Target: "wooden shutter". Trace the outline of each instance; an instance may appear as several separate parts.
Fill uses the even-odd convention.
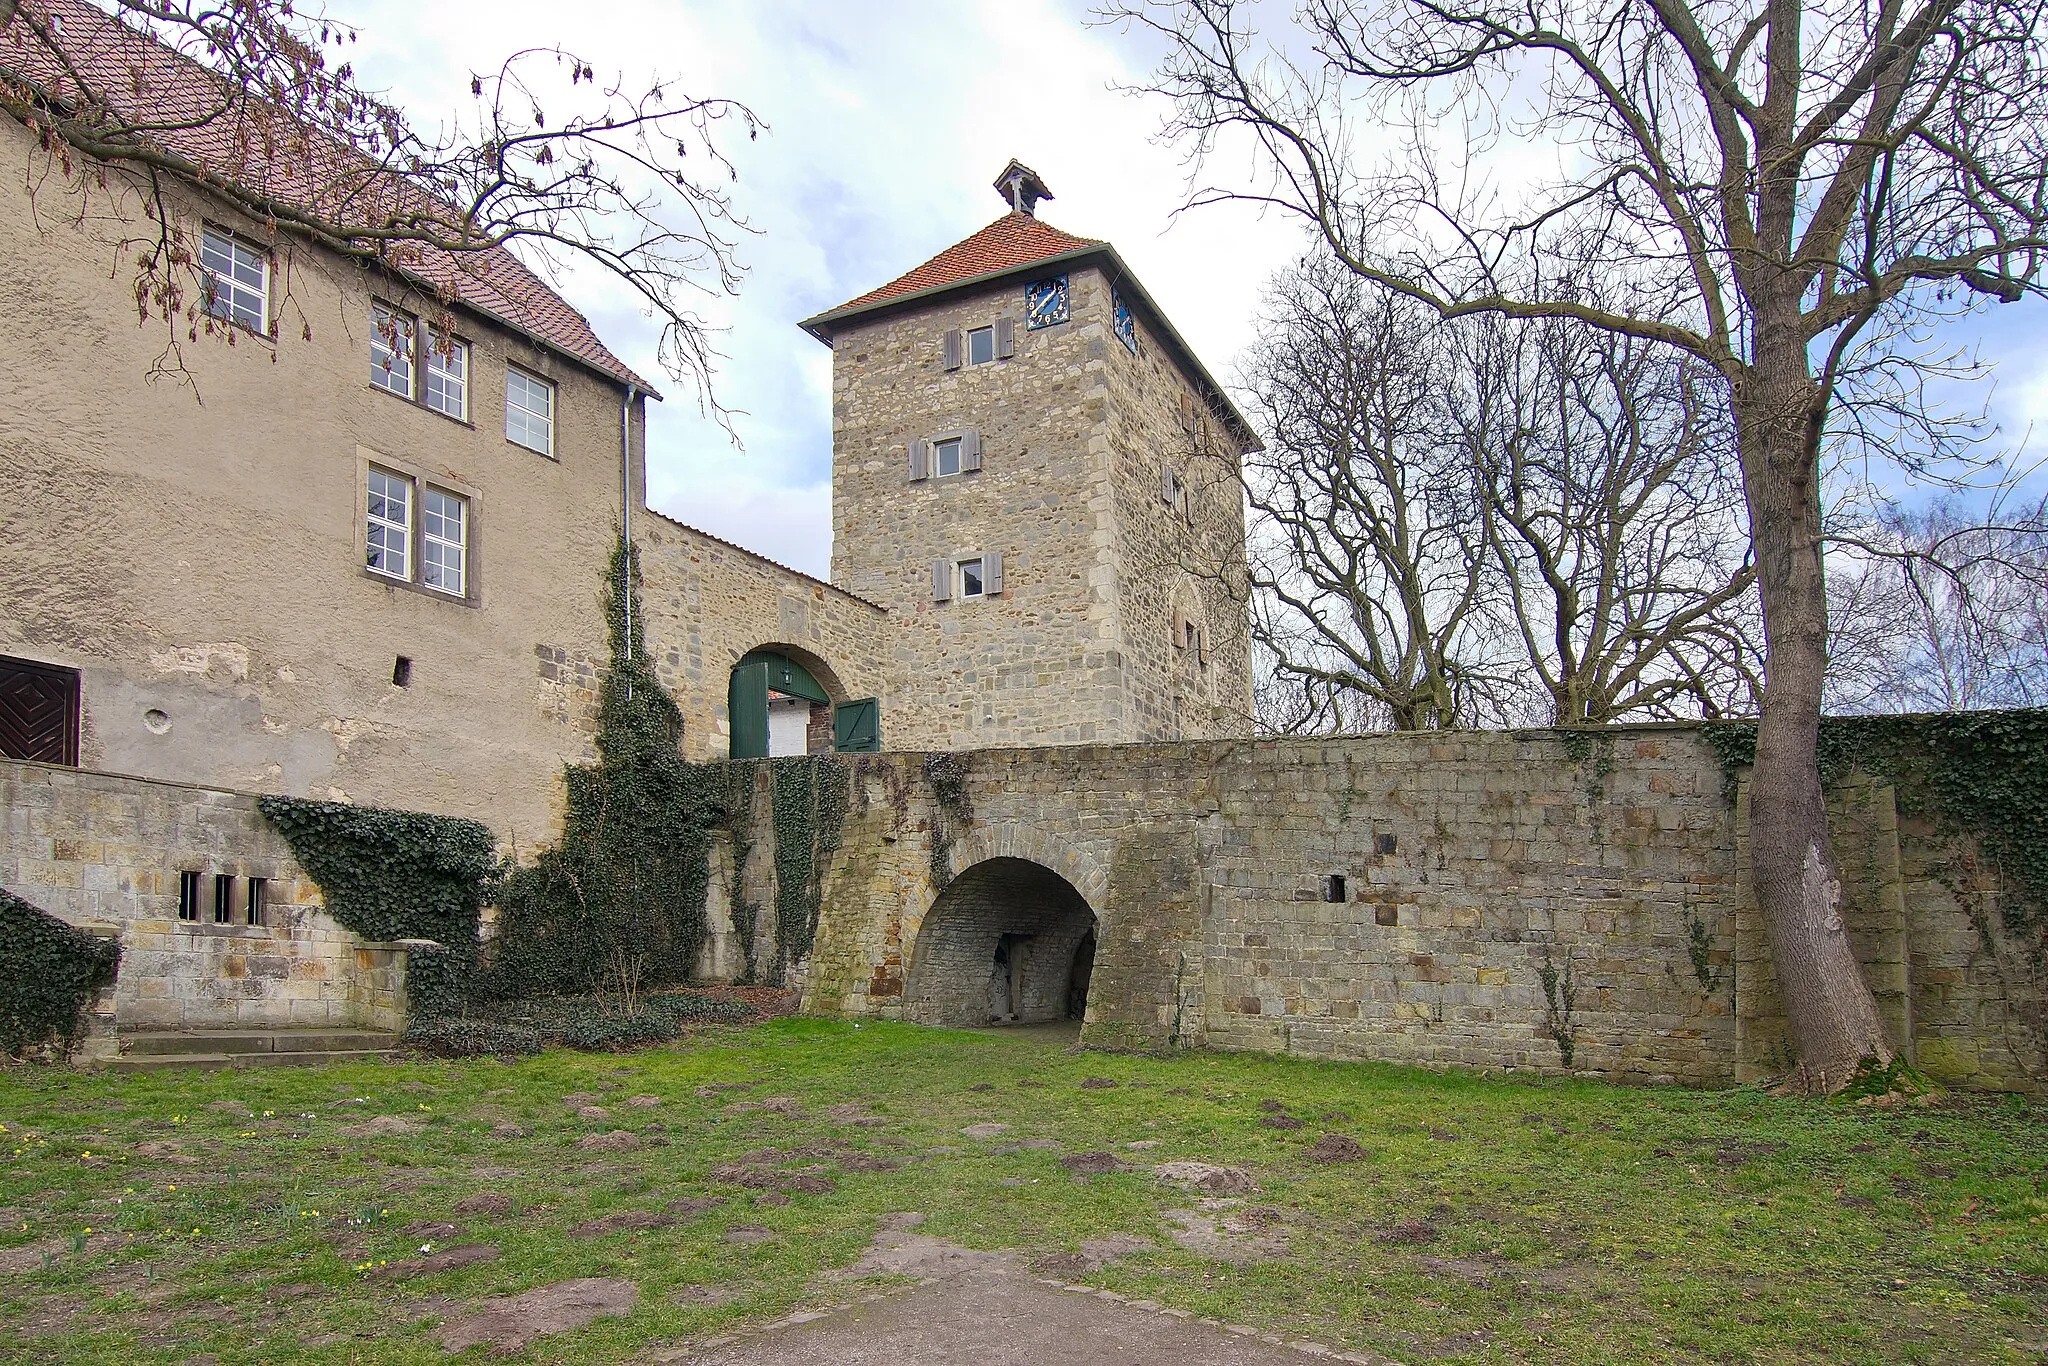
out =
[[[834,709],[834,748],[836,752],[879,752],[879,705],[876,697],[837,704]]]
[[[80,722],[80,676],[76,670],[16,659],[0,658],[0,757],[71,766],[77,765]]]
[[[995,322],[995,354],[998,359],[1012,358],[1015,351],[1014,319],[1007,317],[1000,317]]]
[[[1208,624],[1204,622],[1197,627],[1199,662],[1206,666],[1210,661],[1211,654],[1210,635]]]
[[[944,559],[932,561],[932,600],[937,603],[943,603],[951,600],[953,563]]]
[[[916,481],[927,479],[930,471],[930,443],[925,438],[914,438],[908,444],[909,480]]]
[[[1171,625],[1173,647],[1177,650],[1185,650],[1188,618],[1182,610],[1176,607],[1173,613]]]
[[[943,352],[944,368],[949,371],[960,369],[964,362],[963,335],[958,329],[945,332],[943,343]]]
[[[769,684],[768,665],[764,660],[743,663],[735,668],[730,678],[728,697],[728,719],[730,734],[729,756],[734,759],[767,757],[769,752],[768,701]]]
[[[994,596],[1003,592],[1003,568],[1002,557],[999,552],[986,552],[983,556],[983,575],[984,595]]]
[[[978,471],[982,468],[981,449],[981,439],[978,431],[967,431],[961,435],[960,455],[962,472]]]
[[[1169,505],[1175,504],[1178,487],[1178,481],[1174,472],[1170,466],[1161,466],[1161,483],[1160,487],[1162,502]]]

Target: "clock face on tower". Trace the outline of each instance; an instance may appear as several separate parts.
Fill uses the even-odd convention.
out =
[[[1138,343],[1134,317],[1128,305],[1119,292],[1112,292],[1114,314],[1113,327],[1116,335],[1133,355],[1138,353]]]
[[[1068,277],[1062,275],[1033,283],[1028,286],[1026,296],[1028,329],[1036,329],[1066,322],[1070,319]]]

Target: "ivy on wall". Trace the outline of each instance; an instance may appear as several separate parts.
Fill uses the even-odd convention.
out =
[[[1835,781],[1857,769],[1893,785],[1902,814],[1928,817],[1950,834],[1971,834],[2006,874],[2013,894],[2000,897],[2001,915],[2008,931],[2048,938],[2048,708],[1921,715],[1824,718],[1819,729],[1818,753],[1823,781]],[[1754,722],[1704,724],[1702,734],[1721,761],[1731,798],[1739,771],[1753,764],[1756,739]],[[2035,944],[2037,958],[2048,943]]]
[[[954,870],[951,865],[952,827],[956,822],[963,828],[972,823],[972,809],[967,791],[965,768],[959,756],[951,752],[925,755],[923,763],[924,776],[934,801],[930,832],[930,874],[934,891],[941,890],[952,880]]]
[[[808,957],[814,944],[819,921],[824,873],[831,855],[839,848],[851,789],[850,762],[837,756],[817,755],[771,760],[771,793],[775,840],[777,952],[777,978],[782,979],[790,965]]]
[[[284,838],[295,859],[321,889],[328,913],[345,927],[374,942],[418,937],[474,954],[481,905],[498,864],[491,830],[475,820],[280,796],[259,797],[259,809]]]
[[[607,573],[604,607],[612,660],[600,688],[596,764],[569,768],[562,840],[528,866],[509,869],[499,890],[500,935],[485,989],[499,998],[592,993],[620,998],[631,1014],[644,988],[687,980],[704,940],[712,831],[727,820],[733,776],[728,766],[692,765],[681,757],[682,716],[647,657],[637,597],[641,580],[637,550],[619,539]]]
[[[14,1057],[33,1047],[52,1046],[67,1053],[79,1037],[91,999],[116,978],[121,951],[118,941],[100,938],[70,925],[4,890],[0,890],[0,1051]]]

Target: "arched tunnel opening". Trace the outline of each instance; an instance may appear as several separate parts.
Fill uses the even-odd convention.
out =
[[[915,1023],[959,1027],[1006,1023],[1033,1024],[1085,1018],[1096,940],[1096,916],[1083,896],[1058,873],[1026,859],[992,858],[965,869],[948,884],[925,917],[918,936],[906,987],[905,1016]]]

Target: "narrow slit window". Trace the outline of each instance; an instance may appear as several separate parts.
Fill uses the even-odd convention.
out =
[[[373,307],[371,338],[371,384],[408,400],[414,396],[414,366],[415,324],[412,318],[378,304]]]
[[[404,688],[410,685],[412,673],[412,660],[408,657],[400,655],[395,657],[391,680],[394,686]]]
[[[265,922],[265,917],[267,890],[267,879],[253,876],[247,879],[245,901],[245,924],[252,926],[262,926]]]
[[[466,541],[468,525],[466,499],[429,487],[423,489],[421,502],[422,520],[421,581],[425,586],[455,596],[463,596],[466,588]]]
[[[429,326],[427,333],[428,344],[425,359],[425,405],[459,421],[467,421],[467,389],[469,349],[467,344]]]
[[[1324,879],[1323,896],[1324,901],[1330,903],[1340,903],[1346,901],[1347,891],[1347,880],[1344,874],[1331,874]]]
[[[201,872],[188,870],[179,873],[179,899],[178,918],[182,921],[197,921],[199,917],[200,887]]]
[[[398,579],[410,579],[411,480],[372,467],[368,473],[367,490],[366,563],[371,570]]]
[[[214,878],[214,910],[213,919],[215,924],[227,924],[232,922],[234,879],[233,874],[217,874]]]

